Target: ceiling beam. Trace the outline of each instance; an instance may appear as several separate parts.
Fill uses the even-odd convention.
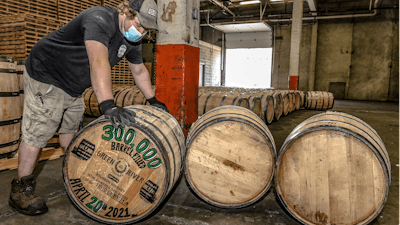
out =
[[[235,14],[229,9],[219,1],[217,0],[209,0],[210,2],[220,7],[224,10],[230,14],[234,17],[235,17]]]
[[[310,12],[311,10],[311,15],[313,16],[317,16],[316,10],[317,12],[316,4],[317,6],[316,1],[317,0],[307,0],[309,6]]]

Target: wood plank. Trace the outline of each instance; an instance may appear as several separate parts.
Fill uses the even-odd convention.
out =
[[[61,148],[44,148],[43,150],[42,148],[42,153],[39,159],[39,161],[48,160],[52,160],[57,159],[63,156],[64,156],[64,150]],[[12,158],[3,160],[0,161],[0,171],[6,170],[10,170],[18,168],[18,159],[17,155]]]

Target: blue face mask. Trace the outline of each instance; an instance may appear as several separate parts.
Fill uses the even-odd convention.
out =
[[[129,41],[134,42],[139,42],[144,36],[147,32],[146,32],[142,34],[132,25],[128,30],[128,31],[125,32],[124,26],[125,27],[124,21],[125,23],[125,17],[122,24],[122,30],[123,34]]]

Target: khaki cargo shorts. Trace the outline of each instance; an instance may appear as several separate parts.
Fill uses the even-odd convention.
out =
[[[47,143],[54,135],[57,130],[61,134],[69,134],[77,132],[79,124],[85,110],[85,106],[83,96],[76,98],[72,97],[61,89],[53,85],[40,82],[33,79],[29,76],[26,70],[24,70],[24,91],[25,97],[22,124],[22,134],[21,141],[33,147],[40,148],[45,147]]]

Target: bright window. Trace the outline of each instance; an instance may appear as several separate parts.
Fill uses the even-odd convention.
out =
[[[259,88],[271,88],[271,77],[272,55],[272,48],[245,48],[241,49],[226,49],[226,73],[225,78],[226,80],[225,85],[231,87]]]

